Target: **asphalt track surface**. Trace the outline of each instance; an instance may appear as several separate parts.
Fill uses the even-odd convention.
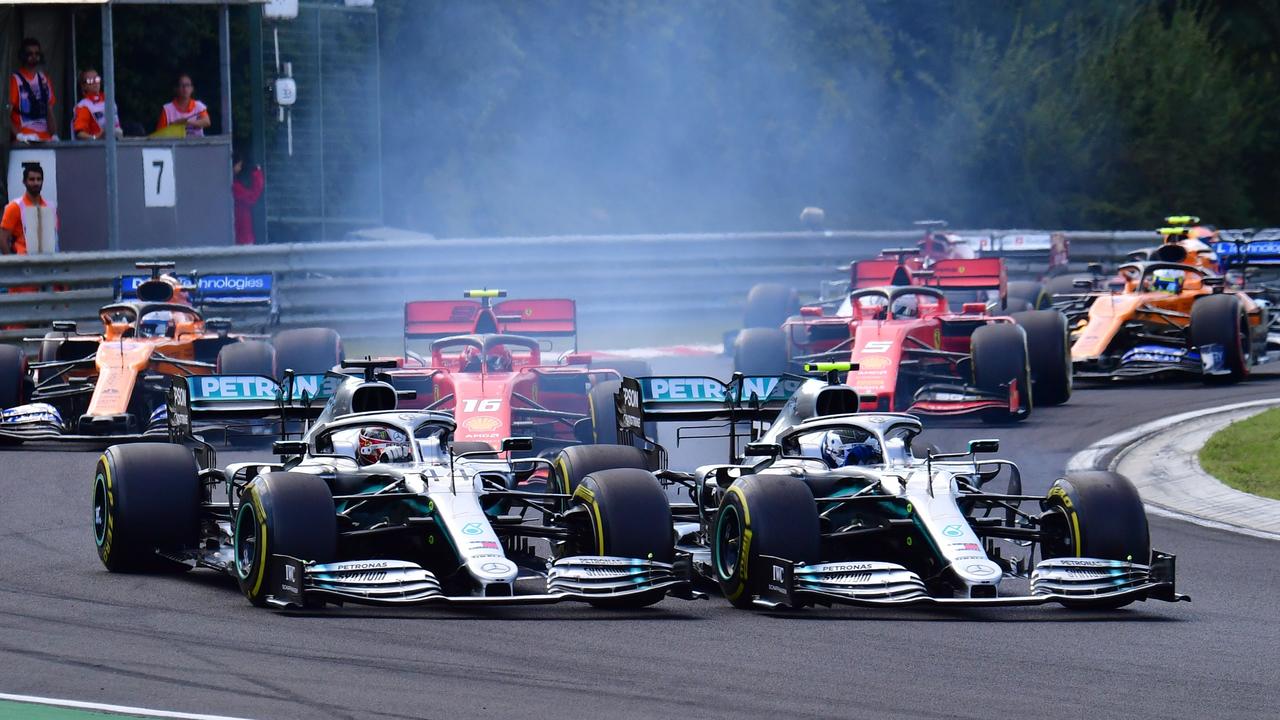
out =
[[[0,692],[256,718],[686,717],[1045,718],[1276,718],[1280,713],[1280,545],[1156,517],[1151,520],[1154,547],[1177,554],[1179,587],[1194,603],[1140,603],[1116,612],[1079,612],[1053,606],[980,610],[813,609],[787,614],[736,611],[723,601],[667,601],[645,611],[618,613],[573,604],[520,608],[329,609],[318,615],[288,615],[252,608],[229,580],[209,571],[162,577],[108,574],[98,563],[91,537],[89,494],[96,453],[11,452],[0,455]],[[1027,492],[1044,491],[1074,452],[1109,434],[1169,413],[1280,394],[1280,378],[1259,377],[1237,387],[1207,388],[1191,383],[1079,390],[1067,406],[1040,410],[1021,426],[994,428],[976,422],[932,423],[923,440],[958,450],[971,437],[1000,437],[1003,455],[1021,463]],[[719,460],[723,441],[673,451],[673,466]],[[729,369],[721,358],[654,367],[658,373],[720,373]]]

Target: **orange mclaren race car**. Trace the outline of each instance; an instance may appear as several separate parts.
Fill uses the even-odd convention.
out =
[[[53,331],[41,338],[40,361],[28,364],[20,349],[0,345],[0,442],[53,439],[76,440],[109,437],[117,441],[163,431],[164,393],[170,384],[165,376],[224,374],[277,376],[277,372],[323,373],[342,361],[342,346],[338,335],[330,329],[310,328],[279,332],[273,346],[265,335],[238,335],[230,333],[230,320],[204,317],[201,308],[214,305],[257,303],[273,305],[272,275],[220,275],[186,278],[171,274],[172,262],[138,263],[138,268],[151,271],[149,276],[125,276],[117,282],[117,301],[100,308],[101,332],[80,334],[74,322],[55,322]]]
[[[649,375],[648,366],[640,361],[580,353],[576,349],[576,305],[572,299],[545,299],[495,300],[507,296],[503,290],[475,290],[464,293],[464,299],[416,301],[405,305],[405,355],[388,374],[395,388],[416,392],[416,399],[402,402],[402,406],[452,412],[457,422],[456,441],[496,446],[503,437],[532,436],[538,453],[580,443],[616,443],[615,400],[622,374],[635,377]],[[552,338],[573,338],[572,346],[557,359],[548,361]],[[409,349],[410,340],[431,341],[427,356]]]
[[[1270,320],[1268,310],[1247,294],[1226,288],[1226,279],[1200,264],[1155,260],[1126,263],[1119,268],[1120,286],[1079,294],[1061,306],[1071,324],[1072,358],[1077,377],[1107,378],[1145,376],[1182,372],[1202,375],[1206,381],[1237,381],[1248,375],[1250,367],[1265,357]]]
[[[856,367],[845,381],[859,392],[863,408],[941,415],[976,413],[989,420],[1021,420],[1030,414],[1033,396],[1039,405],[1066,403],[1072,389],[1065,317],[1053,310],[1038,310],[1005,315],[994,313],[980,294],[995,291],[1001,308],[1008,288],[1002,259],[941,259],[922,269],[903,259],[880,258],[852,263],[850,292],[831,316],[820,306],[806,307],[778,328],[747,328],[738,335],[734,348],[735,370],[746,375],[777,375],[808,363],[849,362]],[[958,313],[950,304],[959,301]]]

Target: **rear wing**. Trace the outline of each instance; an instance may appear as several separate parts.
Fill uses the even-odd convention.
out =
[[[618,400],[619,427],[633,430],[641,427],[644,422],[733,420],[768,420],[776,417],[791,396],[806,380],[797,376],[736,376],[728,382],[705,376],[661,376],[637,378],[623,378]]]
[[[1280,228],[1268,228],[1250,234],[1234,230],[1219,230],[1219,239],[1209,244],[1218,256],[1223,269],[1247,265],[1264,266],[1280,266]]]
[[[728,438],[731,463],[739,438],[754,442],[758,435],[757,421],[773,421],[805,380],[797,376],[735,376],[727,383],[711,377],[700,376],[624,377],[615,398],[616,417],[619,443],[642,448],[653,464],[664,468],[666,464],[666,450],[652,438],[645,435],[645,423],[682,421],[686,422],[727,421],[727,433],[698,431],[695,427],[693,434],[683,434],[684,427],[676,430],[677,446],[683,438]],[[752,422],[750,429],[740,429],[739,422]]]
[[[851,289],[858,289],[891,285],[906,285],[911,284],[911,272],[897,258],[877,258],[868,260],[860,260],[852,262],[850,267],[851,275],[850,279]]]
[[[191,436],[193,423],[236,419],[269,420],[311,419],[320,415],[329,399],[346,376],[334,373],[289,376],[283,381],[260,375],[212,375],[172,377],[166,400],[170,439],[176,442]]]
[[[923,285],[945,289],[998,289],[1002,297],[1006,294],[1007,284],[1007,274],[1004,262],[1001,258],[980,258],[978,259],[948,259],[936,261],[931,268],[933,276],[924,278]]]
[[[851,284],[853,289],[891,285],[899,286],[916,285],[935,287],[943,289],[997,289],[1003,297],[1007,288],[1007,272],[1003,258],[942,259],[934,261],[927,270],[914,270],[891,258],[876,258],[878,259],[854,261],[851,265]]]
[[[482,302],[469,299],[454,300],[428,300],[406,302],[404,310],[404,339],[436,339],[453,335],[480,333],[511,333],[529,336],[576,337],[576,302],[570,299],[520,299],[504,300],[486,308]]]
[[[190,289],[193,304],[208,306],[269,305],[274,307],[275,299],[273,273],[253,274],[175,275],[181,284]],[[142,283],[152,279],[151,275],[122,275],[115,281],[115,296],[117,301],[136,300],[138,288]]]

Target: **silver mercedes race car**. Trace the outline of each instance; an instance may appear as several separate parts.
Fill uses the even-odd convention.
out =
[[[634,435],[644,422],[723,420],[734,439],[752,440],[730,463],[701,466],[692,472],[659,471],[659,479],[686,488],[691,502],[673,504],[678,552],[689,552],[696,573],[717,586],[735,607],[801,607],[814,604],[903,605],[1032,605],[1055,602],[1073,608],[1114,608],[1139,600],[1186,600],[1175,591],[1175,556],[1151,550],[1146,515],[1137,491],[1124,476],[1103,472],[1076,473],[1057,480],[1045,495],[1023,495],[1020,470],[1012,461],[981,457],[999,450],[997,440],[973,440],[962,453],[912,449],[923,427],[915,416],[887,412],[859,413],[857,392],[835,381],[839,364],[831,364],[827,381],[736,376],[728,385],[712,378],[625,378],[618,400],[620,429]],[[628,446],[611,450],[599,446],[566,449],[557,463],[562,481],[572,486],[590,469],[625,462],[640,464]],[[762,421],[771,425],[757,436]]]
[[[669,594],[693,598],[687,563],[676,563],[670,507],[657,480],[649,472],[622,470],[597,474],[573,496],[524,488],[526,482],[551,472],[551,462],[539,457],[514,458],[533,446],[528,438],[507,438],[498,450],[453,441],[454,417],[441,412],[396,410],[397,391],[378,376],[390,363],[365,361],[347,364],[364,370],[365,378],[331,375],[323,407],[302,439],[278,441],[273,448],[283,461],[235,463],[219,468],[211,447],[188,436],[192,416],[218,412],[258,416],[306,412],[306,407],[268,377],[177,379],[169,392],[168,417],[175,442],[111,446],[99,461],[93,484],[94,537],[100,559],[111,572],[202,566],[233,575],[252,604],[285,608],[350,602],[383,605],[452,604],[532,604],[574,600],[618,608],[651,605]]]

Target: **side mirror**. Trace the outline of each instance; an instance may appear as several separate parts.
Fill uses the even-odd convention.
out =
[[[1212,288],[1212,292],[1216,294],[1224,291],[1226,283],[1226,279],[1223,277],[1204,277],[1201,282],[1204,286]]]
[[[749,443],[744,447],[744,457],[764,457],[775,458],[782,455],[782,448],[780,444],[774,443]]]
[[[532,437],[510,437],[504,439],[501,444],[501,452],[520,451],[532,451],[534,446]]]
[[[303,440],[277,440],[272,443],[272,453],[278,455],[285,456],[304,455],[307,449],[307,442]]]
[[[1073,282],[1072,288],[1078,290],[1083,290],[1088,291],[1093,289],[1093,283],[1091,280],[1081,279],[1076,279]]]
[[[999,452],[1000,443],[998,439],[981,439],[968,441],[968,454],[991,453]]]
[[[56,332],[72,333],[73,334],[77,333],[77,325],[76,321],[67,321],[53,321],[52,325],[52,329]]]
[[[1100,263],[1094,262],[1096,263],[1089,263],[1087,266],[1087,272],[1098,277],[1104,273],[1104,266]]]

